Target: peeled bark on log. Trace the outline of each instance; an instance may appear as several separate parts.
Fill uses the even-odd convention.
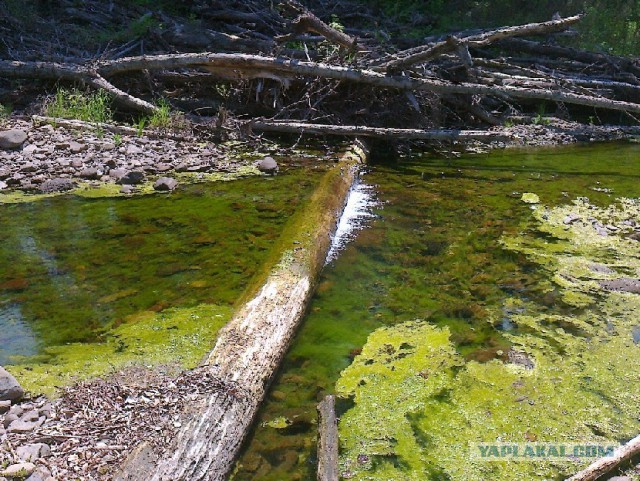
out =
[[[339,481],[338,448],[338,425],[335,410],[335,397],[332,395],[328,395],[317,405],[318,419],[318,443],[317,450],[318,460],[317,481]]]
[[[621,464],[640,454],[640,435],[639,435],[615,451],[614,455],[610,457],[605,457],[595,462],[582,471],[566,479],[565,481],[594,481],[617,467]]]
[[[257,292],[250,292],[251,300],[243,305],[222,331],[205,365],[228,389],[216,391],[205,399],[194,401],[183,415],[182,427],[170,447],[147,463],[148,471],[141,477],[135,474],[136,459],[128,459],[122,471],[115,479],[133,481],[213,481],[224,480],[232,466],[244,438],[250,427],[269,384],[286,351],[303,316],[314,287],[316,276],[322,267],[331,241],[330,236],[335,229],[351,186],[355,178],[358,164],[366,158],[366,151],[355,145],[323,178],[306,206],[291,222],[282,237],[284,246],[288,246]],[[146,454],[144,459],[149,459],[149,449],[139,449]]]
[[[285,133],[295,133],[311,135],[339,135],[344,136],[367,137],[440,141],[462,141],[469,140],[502,141],[513,139],[509,134],[502,132],[494,132],[475,130],[431,130],[384,128],[361,126],[352,126],[330,125],[297,122],[275,121],[251,121],[248,125],[251,130]]]
[[[444,54],[456,51],[461,44],[470,47],[482,47],[503,39],[515,36],[546,34],[563,30],[579,21],[583,17],[578,15],[562,19],[539,23],[534,23],[511,27],[506,27],[488,32],[463,38],[452,36],[443,41],[431,46],[419,47],[395,54],[392,58],[379,65],[378,69],[391,70],[397,70],[432,60]]]

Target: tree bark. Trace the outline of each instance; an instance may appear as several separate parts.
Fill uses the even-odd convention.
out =
[[[360,162],[366,158],[365,150],[355,147],[342,157],[341,161],[326,174],[304,210],[292,222],[283,234],[283,243],[287,248],[258,291],[250,295],[251,299],[243,305],[221,332],[214,348],[205,364],[227,389],[217,391],[208,397],[193,402],[183,416],[182,426],[173,443],[167,450],[147,463],[149,470],[141,477],[135,473],[136,460],[130,458],[116,479],[132,481],[223,481],[231,468],[244,438],[250,427],[268,386],[284,355],[303,316],[314,286],[316,276],[323,265],[330,242],[330,235],[335,229]],[[147,449],[139,449],[146,456],[150,456]]]
[[[566,479],[566,481],[594,481],[614,469],[621,464],[635,456],[640,454],[640,434],[618,449],[613,456],[602,458],[592,464],[582,471]]]

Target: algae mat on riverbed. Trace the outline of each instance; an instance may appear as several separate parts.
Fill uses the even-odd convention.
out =
[[[615,198],[640,196],[640,148],[626,144],[594,147],[507,152],[448,161],[414,158],[395,165],[377,165],[364,179],[378,188],[378,216],[325,272],[304,325],[260,415],[259,424],[237,466],[234,480],[314,479],[315,405],[328,391],[346,396],[340,407],[341,471],[347,479],[388,480],[559,479],[589,462],[483,462],[471,459],[470,442],[622,442],[640,432],[637,400],[640,396],[640,356],[637,294],[602,290],[596,282],[617,277],[636,278],[638,241],[624,238],[633,227],[622,223],[637,214]],[[598,245],[584,244],[579,221],[563,224],[570,214],[584,221]],[[524,203],[523,193],[536,193],[541,204]],[[610,224],[606,237],[596,230]],[[589,204],[574,200],[589,196]]]
[[[284,224],[309,195],[321,176],[306,169],[296,169],[275,177],[256,177],[234,181],[189,185],[173,193],[117,198],[88,199],[74,196],[58,197],[33,202],[0,206],[0,364],[5,364],[30,390],[47,392],[74,379],[99,375],[129,362],[177,364],[182,367],[195,365],[213,344],[217,330],[230,318],[233,304],[265,261],[280,235]]]

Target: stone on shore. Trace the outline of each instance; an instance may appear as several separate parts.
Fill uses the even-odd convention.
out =
[[[126,184],[135,185],[140,184],[144,181],[145,177],[144,172],[140,171],[134,171],[136,170],[128,172],[116,182],[120,184]]]
[[[27,444],[16,448],[16,454],[21,462],[34,462],[41,458],[48,457],[51,453],[51,448],[47,444],[43,443],[36,443],[32,444]]]
[[[24,143],[27,139],[27,135],[25,131],[17,129],[5,130],[7,131],[0,132],[0,149],[11,150],[21,148]]]
[[[166,177],[161,177],[155,182],[153,186],[154,190],[159,191],[173,191],[177,187],[178,183],[174,178]]]
[[[5,368],[0,367],[0,401],[8,400],[14,402],[19,401],[24,395],[24,391],[23,389],[12,375],[4,369]]]
[[[257,167],[259,171],[267,174],[274,175],[278,170],[278,165],[276,161],[271,156],[266,156],[258,162]]]
[[[66,178],[54,178],[49,180],[44,181],[38,188],[43,193],[51,193],[67,191],[73,189],[76,185],[76,183],[70,179]]]
[[[35,470],[36,466],[32,463],[19,463],[17,464],[9,465],[4,469],[0,471],[0,475],[9,478],[17,478],[19,479],[26,478],[32,474]]]

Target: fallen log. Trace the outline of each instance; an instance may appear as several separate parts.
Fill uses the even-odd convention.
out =
[[[230,72],[236,72],[238,78],[242,78],[242,72],[247,71],[255,75],[292,77],[297,75],[320,77],[366,84],[378,87],[405,90],[426,90],[439,94],[469,94],[494,95],[517,98],[547,100],[606,109],[640,113],[640,104],[628,102],[606,99],[556,90],[522,88],[505,86],[488,86],[469,83],[454,83],[433,79],[413,78],[399,75],[391,76],[369,70],[362,70],[313,62],[293,61],[278,58],[241,54],[197,53],[199,54],[184,54],[130,57],[101,63],[98,70],[103,76],[107,76],[146,69],[151,70],[158,70],[191,67],[203,67],[214,73],[219,70],[226,75]]]
[[[390,59],[379,64],[376,69],[391,71],[409,67],[416,64],[427,62],[447,53],[456,51],[461,44],[470,47],[481,47],[510,37],[532,35],[546,34],[563,30],[579,21],[583,16],[578,15],[562,19],[539,23],[534,23],[511,27],[506,27],[476,35],[460,38],[451,35],[445,40],[430,46],[417,47],[392,55]]]
[[[375,137],[391,139],[404,139],[440,141],[463,141],[470,140],[503,141],[512,139],[511,135],[504,132],[498,132],[475,130],[436,129],[432,130],[385,128],[357,126],[328,125],[298,122],[278,121],[250,121],[247,126],[252,130],[267,132],[292,133],[311,135],[333,135],[363,137]]]
[[[11,78],[39,78],[70,81],[85,84],[97,89],[104,89],[123,105],[151,115],[159,110],[155,105],[133,96],[119,89],[108,81],[93,68],[75,64],[63,64],[51,62],[27,62],[0,60],[0,76]]]
[[[640,435],[631,440],[627,443],[616,450],[613,456],[602,458],[592,464],[585,469],[566,479],[565,481],[594,481],[611,471],[623,463],[640,454]]]
[[[161,70],[194,67],[206,68],[213,73],[219,72],[226,78],[233,74],[236,78],[257,77],[272,78],[284,81],[294,76],[312,76],[361,83],[378,87],[405,90],[427,90],[437,94],[468,94],[493,95],[517,98],[546,100],[606,109],[640,113],[640,104],[595,97],[556,90],[512,87],[508,86],[489,86],[470,83],[455,83],[433,79],[412,78],[398,75],[390,76],[369,70],[362,70],[313,62],[304,62],[256,55],[240,54],[197,53],[195,54],[177,54],[131,57],[97,63],[95,70],[102,77],[142,70]],[[79,80],[88,78],[88,68],[40,62],[28,62],[0,61],[0,75],[11,77],[19,77],[70,78]],[[155,111],[155,106],[137,98],[135,102],[128,102],[132,106],[146,112]],[[127,101],[127,95],[123,92],[116,97],[123,101]]]
[[[335,409],[335,397],[332,395],[328,395],[317,405],[318,419],[318,443],[317,450],[318,460],[317,481],[339,481],[338,448],[338,427]]]
[[[252,423],[272,378],[282,359],[304,314],[314,286],[316,276],[322,267],[330,244],[330,235],[335,229],[360,163],[366,159],[366,148],[357,142],[323,178],[308,203],[291,221],[282,236],[283,249],[277,263],[262,282],[248,292],[249,301],[244,304],[220,333],[215,346],[205,364],[212,374],[227,388],[218,390],[206,397],[193,401],[181,417],[182,426],[172,443],[163,453],[157,453],[149,446],[142,445],[132,453],[115,479],[133,481],[223,481],[231,469],[242,442]],[[145,470],[138,469],[142,462]]]

